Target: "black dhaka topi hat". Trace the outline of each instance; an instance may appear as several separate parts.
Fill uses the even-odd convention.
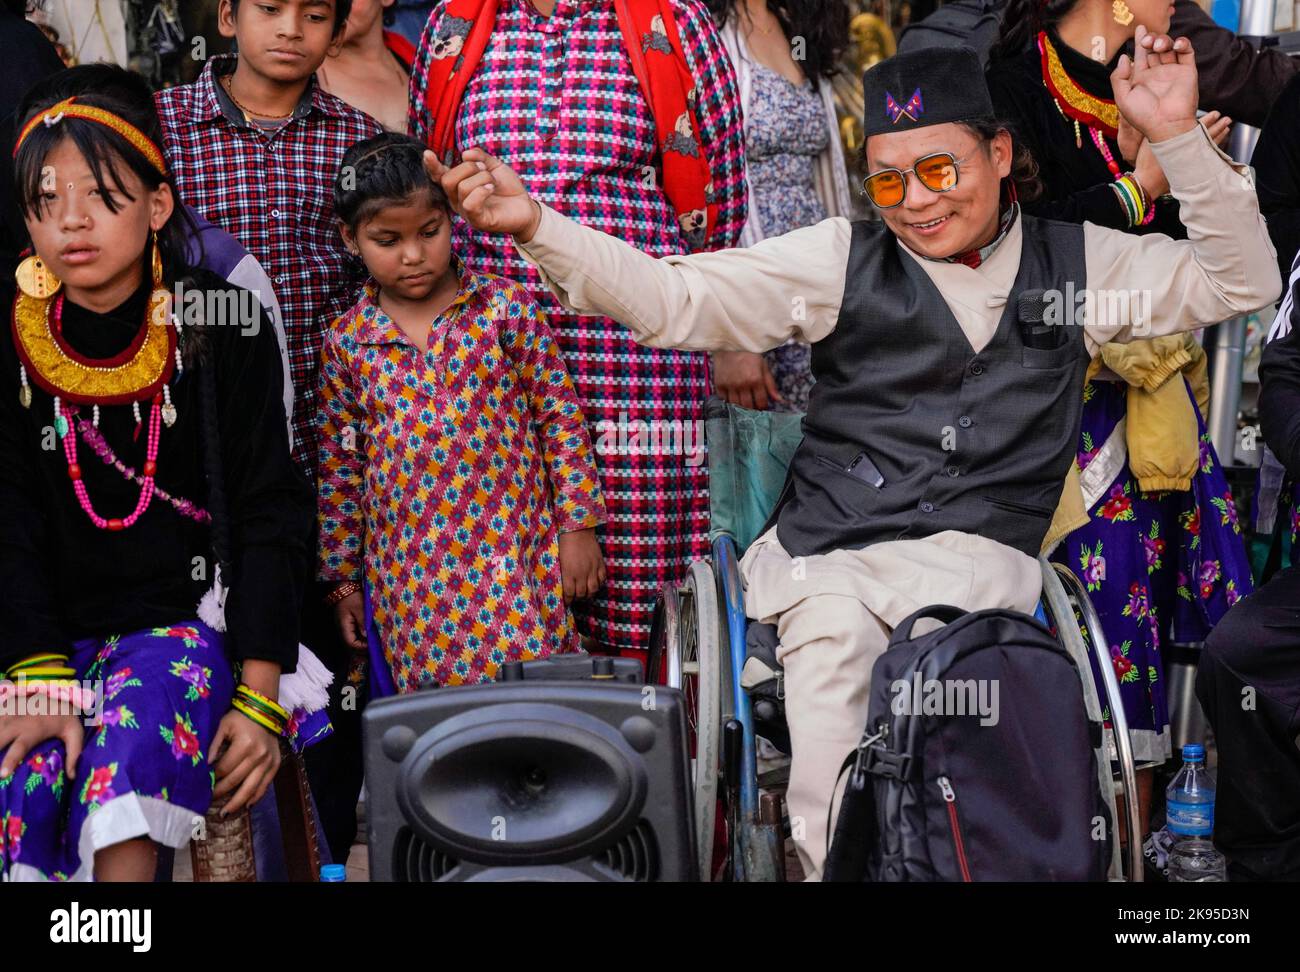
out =
[[[864,104],[863,132],[865,136],[952,122],[991,121],[995,116],[980,59],[974,50],[965,46],[953,48],[932,48],[900,53],[873,66],[863,76]]]

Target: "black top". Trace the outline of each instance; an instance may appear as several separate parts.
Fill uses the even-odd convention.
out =
[[[1300,281],[1291,285],[1291,307],[1288,333],[1268,343],[1264,348],[1258,370],[1261,385],[1259,407],[1262,434],[1267,445],[1284,467],[1293,481],[1300,481]]]
[[[98,529],[80,507],[70,482],[62,443],[54,444],[52,397],[33,384],[30,409],[19,402],[19,367],[11,326],[4,326],[0,352],[0,669],[37,651],[68,649],[69,642],[195,619],[197,603],[212,583],[211,528],[188,519],[157,495],[133,527],[117,532]],[[232,660],[250,658],[273,660],[290,672],[296,666],[300,599],[307,573],[314,504],[310,487],[291,459],[282,396],[282,363],[272,325],[257,300],[250,301],[258,327],[210,326],[182,331],[202,344],[215,376],[218,422],[233,571],[226,605],[227,651]],[[206,506],[209,496],[204,467],[198,364],[189,361],[170,391],[179,415],[174,427],[161,426],[155,483],[168,493]],[[125,350],[144,321],[149,287],[144,286],[119,308],[101,316],[64,300],[61,331],[72,349],[87,357],[106,358]],[[92,506],[99,516],[126,518],[135,507],[140,488],[102,460],[78,437],[77,458]],[[139,473],[145,460],[149,404],[144,403],[138,440],[131,405],[101,406],[100,432],[119,459]],[[208,271],[194,272],[195,287],[226,292],[239,290]],[[14,292],[12,278],[0,282],[0,304],[11,322]],[[88,420],[90,406],[79,408]]]
[[[1176,238],[1186,237],[1178,218],[1178,203],[1171,197],[1162,197],[1156,204],[1156,217],[1148,226],[1131,227],[1127,210],[1112,187],[1114,179],[1104,158],[1081,122],[1082,147],[1077,146],[1073,120],[1063,116],[1042,79],[1040,56],[1036,46],[1016,57],[991,62],[986,75],[998,118],[1010,125],[1014,139],[1026,147],[1037,161],[1046,192],[1039,200],[1021,205],[1030,214],[1076,223],[1089,221],[1101,226],[1143,234],[1157,231]],[[1070,48],[1053,33],[1048,32],[1065,70],[1079,87],[1096,97],[1114,99],[1109,77],[1119,57],[1104,65]],[[1121,157],[1117,143],[1108,139],[1109,148],[1122,173],[1130,168]]]
[[[1284,88],[1260,134],[1251,162],[1255,169],[1257,193],[1261,211],[1267,221],[1269,233],[1276,250],[1282,279],[1287,281],[1300,244],[1300,74]]]
[[[1192,44],[1198,75],[1201,108],[1206,111],[1218,109],[1237,122],[1258,127],[1262,124],[1272,104],[1290,79],[1300,72],[1300,61],[1275,48],[1257,49],[1231,31],[1218,25],[1194,0],[1174,0],[1174,10],[1168,35],[1175,38],[1185,36]],[[1125,46],[1131,53],[1132,43]]]

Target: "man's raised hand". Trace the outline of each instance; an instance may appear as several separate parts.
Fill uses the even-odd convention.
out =
[[[1168,139],[1195,127],[1198,96],[1197,74],[1191,43],[1186,37],[1173,39],[1163,34],[1152,34],[1139,24],[1135,37],[1134,58],[1122,55],[1111,77],[1116,104],[1127,121],[1153,143]]]
[[[432,179],[440,184],[446,193],[452,209],[474,227],[482,232],[510,234],[525,243],[531,238],[540,220],[540,208],[531,198],[518,176],[510,167],[478,147],[463,151],[461,163],[451,167],[443,165],[432,151],[425,151],[423,158],[426,170]]]

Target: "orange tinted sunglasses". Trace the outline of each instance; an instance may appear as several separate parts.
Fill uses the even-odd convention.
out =
[[[950,152],[939,152],[919,158],[910,169],[887,168],[868,175],[863,182],[864,188],[872,203],[878,208],[884,209],[897,207],[903,202],[906,194],[906,176],[912,172],[924,187],[933,192],[948,192],[958,185],[959,168],[969,157],[958,160]]]

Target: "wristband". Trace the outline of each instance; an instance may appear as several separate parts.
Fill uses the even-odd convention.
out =
[[[361,592],[361,585],[354,581],[345,581],[339,585],[325,596],[324,601],[327,606],[334,606],[344,599],[354,594]]]

